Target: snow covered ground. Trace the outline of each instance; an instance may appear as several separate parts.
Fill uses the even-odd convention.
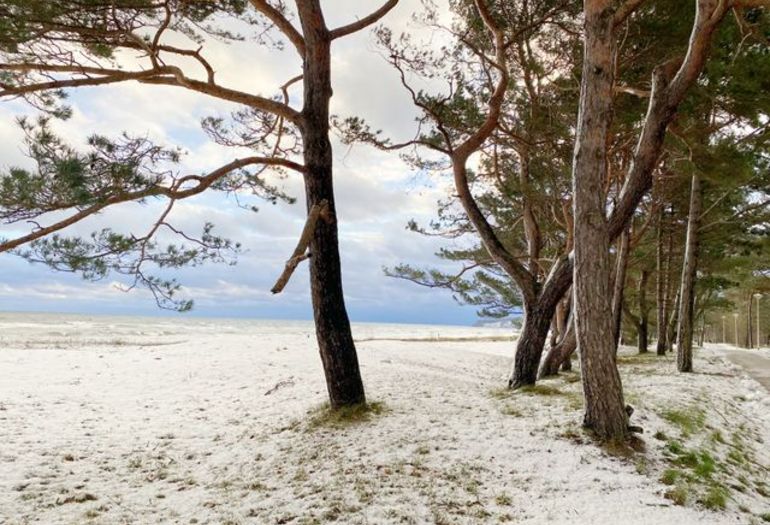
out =
[[[582,399],[577,373],[562,375],[529,392],[510,393],[501,388],[511,365],[513,346],[502,329],[380,325],[354,326],[368,397],[382,409],[365,422],[333,425],[322,419],[325,388],[310,323],[122,318],[2,314],[0,318],[0,524],[236,523],[524,523],[621,524],[760,523],[770,510],[770,395],[712,348],[697,352],[695,375],[676,375],[672,358],[638,357],[625,348],[620,361],[628,401],[636,410],[631,422],[644,428],[644,451],[623,456],[595,445],[580,429]]]

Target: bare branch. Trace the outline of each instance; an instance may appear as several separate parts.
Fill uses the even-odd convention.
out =
[[[625,21],[631,14],[647,0],[627,0],[619,6],[615,12],[613,24],[616,26],[619,25]]]
[[[369,15],[353,23],[334,29],[330,31],[330,36],[332,40],[357,32],[377,22],[396,6],[399,0],[389,0],[377,10]]]
[[[323,217],[328,211],[329,204],[327,200],[324,200],[319,203],[312,206],[308,214],[304,227],[297,245],[290,258],[286,264],[284,270],[277,280],[270,293],[276,294],[280,293],[285,287],[290,279],[299,263],[311,257],[312,254],[306,252],[314,234],[316,225],[319,219]]]
[[[211,78],[206,82],[189,78],[177,66],[161,66],[143,71],[127,71],[97,67],[89,67],[78,65],[53,65],[30,63],[18,63],[16,64],[0,64],[0,71],[34,71],[44,73],[69,73],[79,75],[88,75],[84,78],[72,78],[19,86],[0,84],[0,97],[20,95],[37,92],[72,87],[103,85],[134,80],[144,83],[177,86],[203,93],[216,98],[246,105],[253,108],[280,116],[296,124],[301,123],[301,114],[287,104],[261,96],[253,95],[221,86],[212,82]]]

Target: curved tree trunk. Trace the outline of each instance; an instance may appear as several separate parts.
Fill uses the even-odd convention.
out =
[[[330,38],[318,1],[302,2],[300,15],[306,46],[304,65],[304,98],[302,135],[306,168],[305,185],[308,211],[313,205],[325,200],[329,203],[329,219],[318,221],[310,246],[310,279],[316,334],[324,370],[331,407],[335,409],[365,402],[365,395],[343,293],[333,186],[333,161],[331,144],[329,138],[329,103],[332,93],[330,69]]]
[[[677,367],[680,372],[692,372],[692,366],[693,326],[694,322],[694,303],[696,275],[698,263],[698,240],[703,197],[700,176],[697,172],[692,176],[692,181],[685,253],[683,265],[681,286],[679,295],[680,299],[677,336]]]
[[[609,297],[610,262],[609,257],[610,233],[605,215],[606,206],[604,188],[606,178],[607,136],[612,118],[613,88],[613,72],[615,59],[614,10],[612,0],[584,0],[585,23],[584,54],[579,115],[573,166],[573,192],[575,227],[574,305],[577,340],[580,353],[585,403],[584,425],[594,431],[600,439],[621,440],[628,436],[628,417],[625,407],[620,377],[614,359],[615,349],[612,312]]]
[[[517,344],[513,372],[508,383],[509,388],[514,389],[535,384],[537,379],[540,360],[555,308],[548,310],[543,310],[537,306],[525,308],[525,318]]]

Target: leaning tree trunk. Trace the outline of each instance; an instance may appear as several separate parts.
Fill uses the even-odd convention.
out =
[[[537,379],[539,363],[547,337],[548,331],[556,307],[544,310],[537,305],[527,307],[525,304],[525,319],[517,343],[513,371],[508,384],[509,388],[515,389],[525,386],[534,385]]]
[[[657,355],[665,355],[666,351],[668,308],[669,297],[668,295],[669,287],[668,282],[671,258],[671,238],[669,233],[668,250],[664,252],[664,244],[663,240],[665,213],[665,209],[662,205],[658,219],[657,245],[656,248],[656,269],[657,273],[656,288],[657,324],[657,338],[656,349]]]
[[[677,343],[677,367],[680,372],[692,372],[692,366],[693,326],[694,322],[694,303],[696,275],[698,263],[698,240],[703,197],[700,176],[696,171],[692,178],[690,205],[688,216],[687,234],[680,292],[680,302],[678,320]]]
[[[304,86],[304,98],[302,135],[306,170],[305,185],[308,209],[326,199],[329,211],[327,219],[318,221],[310,247],[310,280],[317,340],[325,374],[331,407],[335,409],[365,402],[365,395],[349,321],[343,295],[336,215],[333,190],[332,151],[329,135],[329,103],[332,93],[330,69],[330,38],[318,1],[303,2],[300,15],[306,45],[303,74]]]
[[[615,361],[614,331],[609,291],[610,264],[609,259],[610,234],[606,216],[606,199],[603,186],[606,179],[607,137],[612,117],[614,52],[615,46],[613,4],[612,0],[584,0],[584,53],[579,114],[573,165],[573,194],[575,225],[574,304],[577,340],[581,361],[585,406],[584,425],[594,431],[598,438],[612,440],[625,439],[628,434],[628,416],[625,409],[621,381]]]
[[[615,353],[616,353],[620,342],[622,314],[622,308],[629,253],[630,234],[629,230],[624,230],[619,240],[616,261],[616,268],[613,288],[612,307]]]

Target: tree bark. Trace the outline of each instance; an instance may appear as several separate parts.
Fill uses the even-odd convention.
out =
[[[540,367],[539,374],[539,378],[543,378],[553,376],[558,374],[559,369],[565,370],[565,364],[569,363],[566,370],[571,370],[571,357],[577,346],[577,341],[575,332],[574,321],[570,314],[568,327],[564,336],[558,343],[550,348]]]
[[[753,301],[753,292],[754,291],[750,290],[747,297],[747,314],[746,335],[746,339],[747,343],[746,348],[750,349],[753,348],[753,343],[754,335],[752,323],[753,315],[753,309],[752,305]]]
[[[666,345],[666,351],[669,352],[673,351],[673,343],[676,339],[678,322],[678,316],[681,299],[680,291],[681,293],[681,288],[677,286],[677,292],[674,299],[673,306],[669,311],[669,315],[670,315],[667,326]]]
[[[616,260],[616,271],[613,286],[612,307],[615,353],[620,343],[622,314],[622,306],[624,298],[624,292],[628,261],[630,237],[630,230],[625,230],[619,239]]]
[[[696,14],[687,52],[681,60],[669,60],[654,69],[652,77],[652,89],[642,131],[634,151],[633,158],[617,203],[608,220],[609,239],[614,239],[626,229],[638,204],[652,185],[652,173],[657,166],[668,126],[674,117],[679,105],[702,71],[714,31],[730,7],[730,3],[711,0],[697,0]],[[540,296],[523,286],[522,292],[543,311],[553,310],[571,284],[576,261],[571,257],[562,257],[554,264],[547,279],[540,289]],[[517,351],[516,366],[508,384],[519,384],[523,380],[529,381],[522,384],[533,384],[535,380],[532,370],[536,370],[543,348],[534,348],[527,344],[524,352]],[[535,360],[535,364],[527,362],[526,358]],[[543,329],[547,332],[548,322]],[[545,334],[540,339],[545,342]]]
[[[656,349],[657,355],[665,355],[666,351],[667,328],[669,293],[669,285],[668,287],[671,255],[671,243],[669,234],[668,250],[665,250],[663,241],[665,220],[665,207],[662,205],[659,212],[656,253],[656,295],[657,317],[657,338]]]
[[[304,90],[304,104],[301,130],[304,149],[304,160],[307,171],[305,178],[307,210],[325,200],[328,207],[330,220],[318,222],[310,246],[310,279],[316,334],[325,375],[330,404],[333,409],[364,403],[365,395],[343,293],[333,183],[333,164],[332,149],[329,137],[329,104],[332,93],[330,63],[331,38],[318,0],[298,2],[298,10],[306,45],[303,70]]]
[[[508,384],[509,388],[515,389],[525,386],[534,385],[537,379],[540,360],[555,307],[549,310],[543,310],[536,305],[527,308],[525,304],[525,318],[517,344],[514,362],[514,369]]]
[[[649,277],[649,272],[646,270],[642,270],[638,290],[638,300],[640,312],[638,327],[638,349],[639,353],[647,353],[648,347],[649,309],[647,303],[647,285]]]
[[[680,293],[680,302],[678,320],[677,343],[677,367],[680,372],[692,372],[692,357],[695,289],[698,255],[700,216],[702,212],[702,202],[703,196],[700,176],[697,172],[692,175],[692,180],[685,253],[683,265]]]
[[[606,206],[604,188],[607,170],[607,137],[612,118],[615,47],[613,2],[609,0],[584,0],[584,53],[579,113],[573,167],[573,199],[575,223],[574,286],[576,331],[581,363],[585,404],[584,426],[593,430],[601,440],[624,440],[628,434],[628,417],[625,407],[620,376],[616,367],[613,322],[609,293],[610,266],[609,261],[610,234],[605,214]]]

